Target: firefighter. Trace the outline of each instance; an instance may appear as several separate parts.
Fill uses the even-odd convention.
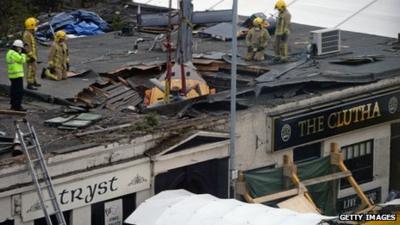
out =
[[[27,57],[24,48],[24,44],[22,40],[15,40],[12,45],[12,46],[8,51],[6,55],[6,60],[8,71],[8,77],[11,83],[10,92],[10,98],[11,110],[22,111],[26,111],[22,106],[22,102],[24,90],[23,85],[24,69],[24,65],[27,61]]]
[[[37,86],[38,87],[42,86],[37,82],[36,76],[37,66],[37,60],[38,58],[36,41],[34,37],[35,32],[37,24],[37,19],[32,17],[29,18],[25,20],[25,30],[23,34],[23,41],[25,45],[25,49],[27,52],[27,87],[28,89],[37,90]]]
[[[48,59],[48,68],[44,69],[42,73],[42,77],[44,77],[58,81],[67,78],[67,72],[69,69],[69,57],[68,48],[66,42],[66,35],[65,31],[61,30],[56,32],[54,41],[50,49]]]
[[[264,20],[258,17],[253,20],[253,26],[248,32],[248,33],[246,37],[247,53],[246,52],[245,60],[250,60],[263,61],[264,59],[264,50],[267,46],[271,38],[270,37],[269,33],[264,27]]]
[[[288,39],[290,32],[290,28],[291,14],[287,11],[287,6],[284,0],[278,0],[275,5],[275,9],[279,10],[279,15],[278,15],[275,33],[275,61],[286,62],[287,62],[288,58]]]

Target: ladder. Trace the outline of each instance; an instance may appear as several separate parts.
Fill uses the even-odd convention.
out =
[[[50,215],[55,215],[57,220],[57,225],[67,225],[63,214],[58,203],[51,178],[48,172],[48,169],[35,131],[32,125],[25,119],[21,121],[15,121],[16,132],[22,148],[26,155],[28,163],[29,168],[32,176],[32,180],[36,188],[38,194],[39,200],[42,210],[43,210],[47,225],[53,225]],[[46,191],[47,193],[49,198],[45,200],[45,195]],[[51,204],[46,206],[46,202],[50,202]]]

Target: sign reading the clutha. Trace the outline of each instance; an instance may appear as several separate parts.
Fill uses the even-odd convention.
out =
[[[274,150],[280,150],[342,133],[384,122],[400,118],[399,104],[400,96],[400,92],[391,92],[367,98],[360,99],[341,104],[334,105],[316,110],[294,115],[286,116],[273,117],[274,133],[273,131]]]
[[[84,178],[75,181],[58,184],[55,185],[55,190],[60,207],[64,211],[103,201],[150,188],[150,167],[149,163],[144,163],[114,171]],[[44,216],[40,205],[38,195],[35,190],[21,194],[22,206],[21,213],[23,221],[30,221]],[[46,206],[51,212],[50,201],[46,201]],[[44,191],[45,199],[49,199],[47,192]]]

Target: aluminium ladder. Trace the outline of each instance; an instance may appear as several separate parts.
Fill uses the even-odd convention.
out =
[[[48,170],[36,133],[32,125],[25,119],[21,121],[15,121],[16,132],[22,148],[26,155],[33,182],[36,188],[38,194],[39,200],[42,210],[43,210],[47,225],[53,225],[50,215],[55,215],[57,220],[57,225],[67,225],[59,204],[57,200],[53,184],[50,176]],[[20,124],[25,128],[25,134],[22,130]],[[45,196],[50,197],[45,200]],[[45,203],[50,202],[50,205]],[[47,192],[48,195],[44,195]]]

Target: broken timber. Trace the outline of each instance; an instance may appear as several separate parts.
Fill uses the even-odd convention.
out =
[[[109,80],[105,86],[97,83],[93,84],[86,88],[81,92],[77,95],[76,100],[84,103],[86,107],[94,108],[99,106],[107,108],[111,110],[115,110],[125,105],[131,105],[136,106],[142,102],[142,98],[132,85],[126,80],[118,76],[118,81]]]
[[[28,113],[23,111],[7,110],[0,110],[0,114],[9,115],[24,116]]]
[[[193,62],[196,67],[198,71],[213,72],[215,72],[223,70],[227,71],[230,70],[231,66],[230,64],[225,62],[225,61],[220,60],[200,59],[193,59]],[[270,71],[270,69],[266,67],[255,65],[238,65],[238,73],[246,73],[254,75],[260,75],[266,73]]]

